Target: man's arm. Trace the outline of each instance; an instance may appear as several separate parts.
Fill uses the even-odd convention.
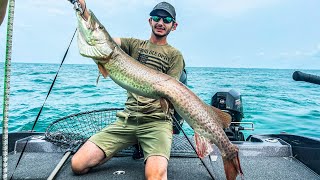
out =
[[[172,59],[170,63],[170,67],[167,72],[167,74],[179,81],[181,75],[184,68],[185,68],[185,64],[184,59],[181,53],[179,51]]]
[[[121,47],[121,39],[119,38],[113,38],[113,40],[117,43],[115,44],[119,44],[117,45]]]
[[[82,15],[82,18],[87,21],[90,15],[88,8],[86,5],[85,0],[79,0],[79,2],[83,11],[84,11]]]
[[[0,25],[1,25],[6,14],[6,12],[8,0],[1,0],[0,3]]]
[[[82,16],[85,20],[89,20],[88,19],[90,15],[88,8],[86,5],[85,0],[79,0],[80,5],[81,3],[81,8],[83,8],[84,12]],[[120,46],[121,46],[121,39],[119,38],[113,38],[113,39],[116,43],[117,44]]]

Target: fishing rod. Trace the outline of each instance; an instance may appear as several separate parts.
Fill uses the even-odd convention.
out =
[[[33,124],[31,131],[33,131],[37,122],[39,118],[43,108],[49,95],[50,94],[53,87],[58,76],[60,70],[63,64],[68,53],[72,42],[75,36],[77,29],[78,28],[76,28],[70,42],[68,47],[63,57],[58,70],[54,79],[48,92],[44,102]],[[73,145],[75,146],[71,148],[71,146],[69,149],[53,171],[48,178],[49,179],[53,179],[56,175],[65,162],[71,154],[72,152],[76,151],[79,147],[79,145]],[[10,178],[10,180],[13,178],[14,173],[17,168],[24,153],[27,145],[28,143],[28,139],[25,143],[23,148],[16,165]],[[80,4],[78,0],[67,0],[74,4],[74,9],[78,11],[83,12],[83,11]],[[81,145],[83,143],[76,143]]]
[[[32,127],[31,132],[34,130],[36,123],[37,123],[44,106],[48,98],[55,83],[61,68],[66,58],[69,51],[69,50],[74,38],[77,31],[77,29],[75,29],[75,30],[72,37],[67,49],[63,57],[59,67],[58,71],[57,71],[53,81],[48,92],[44,102],[38,113],[38,114],[34,122]],[[17,168],[24,153],[29,140],[27,140],[24,145],[21,153],[14,169],[12,174],[10,178],[10,180],[13,178],[14,173]]]
[[[6,57],[4,71],[4,86],[3,107],[3,115],[2,142],[2,179],[6,180],[7,179],[8,169],[8,116],[9,106],[10,84],[10,78],[11,66],[12,44],[13,26],[14,14],[15,0],[10,0],[9,5],[8,17],[7,30],[6,54]]]
[[[78,150],[83,144],[86,140],[76,140],[78,141],[74,141],[66,151],[64,155],[57,165],[56,166],[55,168],[51,173],[47,179],[48,180],[53,180],[56,176],[62,167],[71,155],[78,151]]]
[[[177,127],[178,127],[181,132],[182,130],[182,132],[193,149],[197,155],[199,159],[209,174],[212,179],[215,180],[214,176],[213,175],[204,162],[199,156],[197,152],[195,147],[189,138],[186,134],[185,132],[176,118],[177,117],[172,116],[174,122],[176,126]]]

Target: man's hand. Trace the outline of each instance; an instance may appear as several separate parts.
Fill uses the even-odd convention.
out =
[[[80,12],[82,16],[85,20],[89,20],[88,19],[90,15],[87,6],[86,8],[86,4],[84,0],[67,0],[70,2],[73,4],[74,4],[74,9],[78,11],[80,11]]]

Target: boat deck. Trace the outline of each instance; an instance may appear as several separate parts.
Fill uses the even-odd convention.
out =
[[[262,142],[236,142],[240,150],[240,158],[242,169],[244,173],[244,179],[260,180],[271,179],[282,179],[299,180],[303,179],[314,180],[319,180],[320,176],[306,166],[294,157],[292,157],[292,151],[290,145],[280,139],[267,139]],[[44,140],[42,136],[33,136],[29,141],[25,152],[19,165],[14,174],[13,179],[46,179],[50,174],[64,155],[65,150]],[[133,150],[129,148],[120,152],[116,156],[106,163],[91,170],[88,174],[79,176],[73,174],[70,167],[70,157],[55,178],[57,179],[106,179],[110,180],[135,179],[139,180],[144,179],[144,165],[143,160],[133,160],[131,156]],[[178,135],[174,135],[174,142],[168,169],[168,179],[182,179],[186,180],[203,179],[211,179],[209,174],[196,155],[184,136]],[[215,148],[210,160],[208,157],[203,160],[212,173],[215,179],[225,179],[222,161],[219,151]],[[8,175],[11,175],[25,143],[26,138],[17,142],[15,146],[15,151],[9,155],[9,171]],[[119,171],[124,171],[124,174],[116,175],[113,173]],[[241,179],[239,176],[237,179]]]

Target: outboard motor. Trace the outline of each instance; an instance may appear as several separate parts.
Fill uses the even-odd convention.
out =
[[[233,90],[217,92],[212,98],[211,101],[211,105],[221,110],[230,114],[232,118],[232,121],[230,126],[224,130],[226,134],[231,141],[244,141],[244,134],[240,131],[246,129],[240,125],[241,123],[242,118],[244,117],[243,112],[242,100],[241,95],[240,93],[232,89]]]

